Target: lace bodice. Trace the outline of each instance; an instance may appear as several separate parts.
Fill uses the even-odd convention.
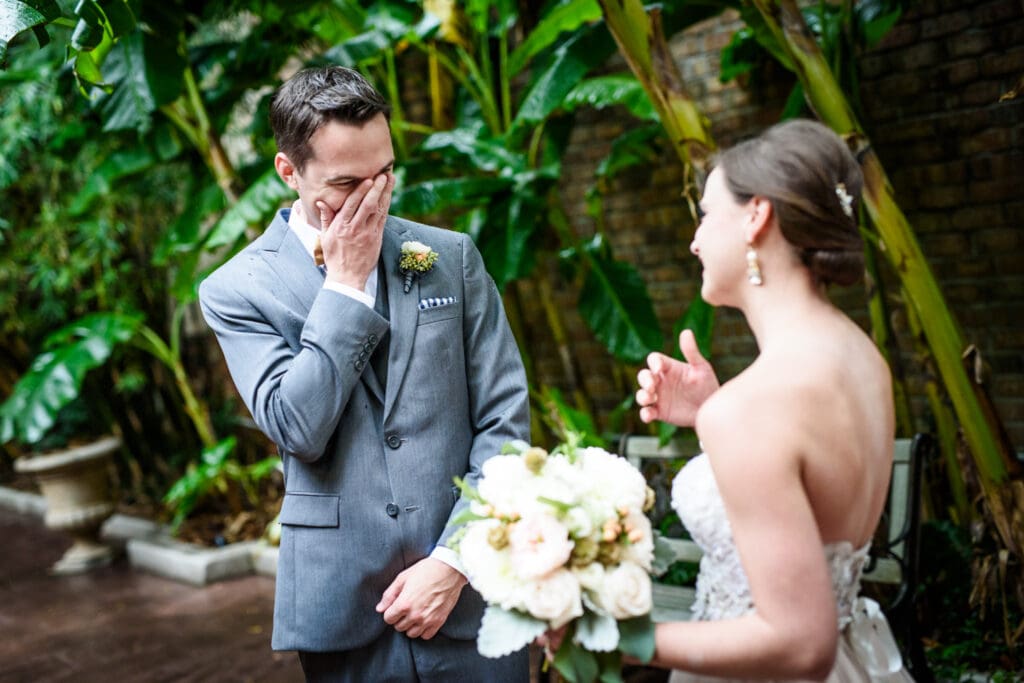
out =
[[[693,611],[695,619],[714,620],[740,616],[753,610],[754,606],[747,579],[744,573],[719,491],[707,455],[701,454],[688,462],[675,478],[672,490],[672,503],[694,540],[704,552],[700,565]],[[840,631],[852,620],[862,572],[868,558],[869,545],[856,549],[847,541],[825,545],[826,558],[830,567],[833,590],[836,597]]]

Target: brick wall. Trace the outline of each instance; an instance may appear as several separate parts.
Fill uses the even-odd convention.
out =
[[[998,101],[1024,74],[1024,10],[1019,0],[925,0],[906,15],[884,40],[861,59],[862,95],[868,131],[968,343],[976,343],[992,370],[990,389],[1017,448],[1024,448],[1024,209],[1024,99]],[[680,195],[682,170],[669,149],[651,167],[632,170],[614,182],[605,206],[604,227],[617,256],[641,268],[670,348],[670,330],[699,287],[697,264],[687,249],[694,228]],[[771,65],[752,83],[719,83],[719,51],[741,24],[733,12],[692,27],[672,40],[672,48],[691,94],[710,118],[715,141],[724,146],[777,121],[793,79],[779,68]],[[562,196],[576,234],[591,235],[597,226],[586,212],[584,198],[596,167],[618,135],[635,124],[625,112],[583,112],[564,163]],[[580,367],[584,389],[603,416],[633,390],[633,369],[614,376],[613,364],[575,315],[575,293],[566,281],[555,293],[561,310],[565,312],[574,353]],[[721,376],[728,379],[748,363],[757,350],[740,315],[723,309],[716,316],[713,356]],[[548,329],[532,292],[522,288],[530,349],[542,378],[555,385],[567,386],[556,349],[541,331]],[[833,294],[835,301],[863,325],[867,325],[863,290],[857,287]],[[921,368],[914,363],[905,333],[901,337],[923,428],[927,428],[926,410],[920,398]],[[608,70],[623,71],[626,65],[616,58]],[[634,421],[623,428],[639,429]]]

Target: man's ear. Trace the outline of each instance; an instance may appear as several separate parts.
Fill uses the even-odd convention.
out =
[[[767,198],[756,196],[750,200],[751,213],[749,221],[746,227],[746,232],[745,236],[748,244],[754,244],[759,238],[763,236],[774,216],[774,211],[771,203]]]
[[[298,190],[298,185],[296,176],[298,171],[289,158],[283,152],[278,152],[274,158],[275,169],[282,181],[290,188],[296,191]]]

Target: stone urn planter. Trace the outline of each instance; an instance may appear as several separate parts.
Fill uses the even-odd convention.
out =
[[[99,541],[99,532],[102,524],[114,512],[114,504],[110,496],[107,466],[113,453],[122,445],[119,437],[109,436],[85,445],[15,460],[15,470],[34,476],[47,505],[44,521],[48,528],[63,531],[72,536],[74,543],[52,567],[51,572],[57,574],[75,574],[108,564],[114,555],[112,549]]]

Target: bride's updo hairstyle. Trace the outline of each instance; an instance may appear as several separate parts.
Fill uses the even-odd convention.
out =
[[[741,204],[756,196],[767,198],[771,203],[783,236],[795,249],[818,283],[850,285],[863,279],[864,271],[862,241],[857,224],[857,210],[864,181],[858,163],[839,136],[823,124],[811,120],[799,119],[777,124],[755,138],[743,142],[719,154],[716,165],[723,170],[727,187]]]

